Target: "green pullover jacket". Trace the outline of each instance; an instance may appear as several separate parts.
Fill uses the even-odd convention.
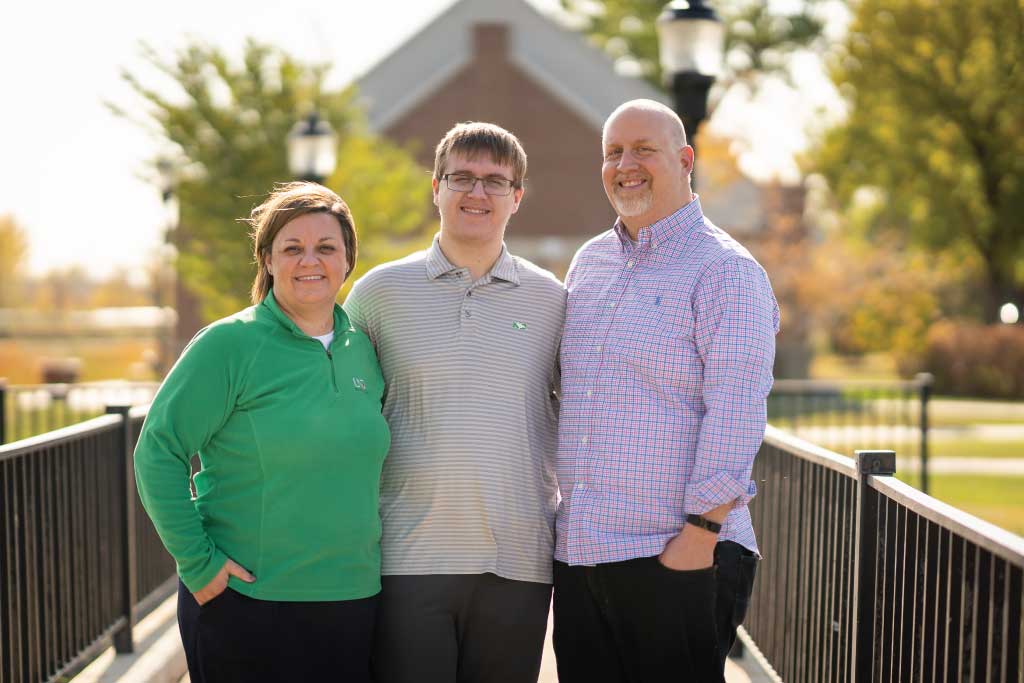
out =
[[[378,504],[380,471],[391,439],[380,409],[384,385],[375,353],[366,335],[352,327],[341,306],[334,306],[334,338],[327,352],[321,342],[303,333],[279,308],[271,292],[263,302],[206,327],[190,342],[158,391],[146,419],[135,452],[136,479],[141,498],[186,587],[194,593],[209,583],[229,556],[256,576],[252,585],[230,577],[230,588],[257,599],[288,601],[348,600],[372,596],[380,590],[380,523]],[[190,456],[198,452],[203,468],[195,477],[196,499],[189,492]]]

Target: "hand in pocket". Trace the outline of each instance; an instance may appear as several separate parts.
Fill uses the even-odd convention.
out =
[[[234,576],[247,583],[254,583],[256,578],[245,569],[229,558],[211,581],[201,589],[193,594],[196,600],[200,606],[214,599],[227,589],[229,577]]]

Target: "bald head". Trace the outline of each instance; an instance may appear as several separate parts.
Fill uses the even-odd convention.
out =
[[[656,120],[665,126],[664,131],[679,148],[685,147],[687,143],[685,128],[679,116],[669,107],[657,101],[648,99],[637,99],[623,103],[612,112],[606,120],[602,132],[602,140],[607,140],[607,133],[610,126],[621,115],[632,112],[644,112],[651,115],[651,119]]]
[[[678,116],[663,104],[650,100],[634,100],[621,105],[606,120],[602,134],[602,151],[603,155],[602,178],[607,196],[626,228],[634,238],[640,229],[670,215],[692,200],[690,176],[693,166],[693,149],[687,145],[684,128]]]

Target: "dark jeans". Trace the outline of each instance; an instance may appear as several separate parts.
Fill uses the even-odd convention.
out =
[[[331,681],[350,683],[370,683],[369,660],[379,596],[348,601],[303,602],[264,601],[245,596],[229,588],[212,600],[200,606],[191,593],[179,581],[178,604],[178,621],[192,683]]]
[[[676,680],[697,683],[723,683],[725,659],[736,638],[736,630],[747,612],[757,561],[752,553],[736,543],[724,541],[716,545],[714,566],[705,570],[677,571],[664,567],[656,556],[593,566],[572,566],[559,562],[554,562],[554,645],[560,683],[668,683]]]
[[[549,584],[509,580],[488,573],[469,575],[399,575],[382,577],[382,597],[373,656],[373,672],[376,683],[537,683],[550,604],[551,588]]]

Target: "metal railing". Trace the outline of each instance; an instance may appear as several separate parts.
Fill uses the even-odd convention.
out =
[[[782,680],[792,683],[848,680],[857,683],[927,681],[983,681],[1024,683],[1024,658],[1022,577],[1024,573],[1024,539],[933,499],[892,477],[896,455],[891,451],[861,451],[855,460],[813,445],[770,427],[753,469],[759,492],[750,505],[763,556],[745,629]]]
[[[132,382],[124,381],[90,382],[67,384],[11,385],[0,379],[0,444],[21,440],[84,421],[103,414],[107,405],[137,405],[150,403],[159,385],[155,382]]]
[[[148,517],[143,513],[135,488],[132,454],[147,408],[110,407],[110,414],[26,440],[0,446],[0,683],[63,680],[75,674],[112,642],[118,652],[132,652],[132,625],[176,589],[174,561],[164,550]]]
[[[768,402],[768,422],[812,443],[852,456],[855,449],[888,449],[897,451],[902,457],[918,463],[920,490],[927,493],[929,489],[928,470],[929,445],[928,434],[929,426],[928,409],[933,383],[932,375],[922,373],[912,380],[899,381],[863,380],[775,380]]]

